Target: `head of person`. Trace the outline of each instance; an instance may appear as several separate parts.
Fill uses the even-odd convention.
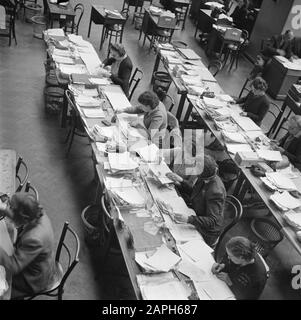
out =
[[[218,166],[216,162],[212,157],[208,155],[204,155],[203,170],[199,177],[199,179],[201,179],[205,182],[207,182],[213,179],[216,175],[218,171]]]
[[[265,93],[268,87],[267,83],[266,82],[263,78],[259,77],[256,77],[252,82],[251,87],[252,91],[255,96],[262,95]]]
[[[228,257],[234,264],[241,265],[246,265],[252,262],[255,256],[256,251],[255,246],[255,244],[245,237],[238,236],[230,239],[226,244],[226,250]]]
[[[286,30],[285,35],[284,33],[284,38],[289,41],[293,39],[294,37],[294,35],[292,31],[290,30]]]
[[[7,217],[11,219],[14,223],[16,227],[22,226],[31,223],[36,223],[39,218],[43,215],[42,208],[34,196],[28,193],[19,192],[14,194],[11,198],[9,205],[9,210],[7,210]]]
[[[126,54],[126,53],[125,49],[123,45],[119,43],[112,43],[110,47],[110,56],[115,59],[117,60],[121,60]]]
[[[296,136],[300,136],[301,134],[301,116],[299,115],[293,115],[289,120],[288,127],[288,131],[291,135]]]
[[[159,100],[158,96],[154,93],[150,91],[145,91],[138,97],[139,107],[142,110],[146,113],[147,113],[155,109],[159,104]]]
[[[259,53],[256,57],[255,65],[259,66],[263,66],[265,63],[265,61],[262,55],[260,54]]]

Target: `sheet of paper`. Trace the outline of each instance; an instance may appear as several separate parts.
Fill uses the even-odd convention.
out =
[[[200,56],[195,53],[192,49],[180,48],[177,50],[186,58],[190,60],[197,60],[201,59]]]
[[[226,300],[234,297],[234,295],[225,282],[222,281],[216,278],[209,281],[199,283],[199,288],[202,288],[209,297],[213,300]]]
[[[190,278],[192,280],[198,281],[206,276],[206,272],[200,268],[199,268],[197,264],[189,262],[189,261],[183,259],[179,264],[178,267],[178,271],[179,271]]]
[[[70,58],[71,57],[66,57],[58,55],[54,55],[53,53],[52,58],[56,63],[64,64],[73,65],[75,64],[74,59]]]
[[[193,240],[191,241],[184,243],[186,244],[178,245],[178,247],[179,247],[190,257],[196,262],[211,254],[213,251],[213,249],[208,246],[203,240]]]
[[[246,144],[247,142],[245,138],[242,134],[237,132],[236,133],[224,131],[222,133],[226,141],[232,143],[239,143]]]
[[[181,258],[177,255],[172,252],[164,243],[161,247],[157,248],[156,252],[145,262],[153,268],[159,271],[167,272],[174,268],[176,264],[180,262]]]
[[[181,283],[182,282],[176,281],[171,281],[162,284],[145,286],[142,287],[141,290],[142,295],[145,300],[186,300],[188,299],[186,290],[185,289]]]
[[[91,109],[83,108],[82,111],[87,118],[105,118],[105,116],[104,111],[100,108],[95,108]]]
[[[301,203],[300,199],[298,199],[292,196],[286,191],[285,191],[282,193],[275,192],[270,198],[275,204],[285,211],[292,209],[291,210],[301,207]]]
[[[287,222],[292,226],[298,229],[301,229],[301,211],[297,212],[290,210],[284,214],[284,216]]]
[[[58,64],[58,68],[60,69],[62,73],[69,75],[74,74],[83,74],[87,73],[87,71],[85,65],[82,64],[78,65],[79,64],[72,65]]]
[[[103,100],[96,98],[82,95],[75,96],[75,100],[78,105],[82,107],[99,107],[104,103]]]
[[[282,156],[280,152],[278,151],[268,150],[264,150],[261,149],[257,150],[257,153],[260,158],[265,160],[268,161],[282,161]]]
[[[119,200],[123,201],[124,203],[124,205],[130,205],[134,206],[143,207],[145,206],[145,199],[137,189],[133,187],[126,187],[128,188],[122,187],[124,188],[116,188],[112,189],[115,196],[117,196]]]
[[[219,108],[226,107],[227,105],[227,103],[216,98],[213,98],[203,97],[203,100],[206,106],[214,108]]]
[[[14,250],[14,248],[10,237],[8,232],[6,224],[4,219],[0,220],[0,245],[6,253],[10,256],[13,254]]]
[[[131,179],[127,179],[122,177],[113,177],[107,176],[105,179],[105,184],[108,189],[117,188],[126,188],[133,187],[133,183]]]
[[[46,30],[47,34],[50,36],[59,36],[64,37],[65,35],[64,30],[59,28],[52,28],[54,29],[50,29]]]
[[[252,152],[252,149],[250,145],[248,144],[232,144],[228,143],[227,142],[226,147],[229,153],[231,153],[235,155],[238,152]]]
[[[132,107],[131,103],[129,101],[122,90],[120,86],[110,86],[112,85],[104,87],[104,92],[107,97],[109,100],[111,105],[114,110],[118,110],[130,107]]]
[[[106,78],[96,78],[92,77],[94,78],[89,78],[89,81],[94,84],[98,85],[102,85],[106,86],[111,84],[112,82],[111,83],[110,79]]]
[[[273,183],[277,188],[285,190],[297,190],[297,188],[294,182],[290,179],[286,177],[282,174],[279,172],[267,172],[266,175],[267,179]]]
[[[144,161],[149,162],[156,162],[158,161],[158,157],[159,149],[155,144],[152,144],[145,146],[138,150],[137,151],[138,153]]]
[[[212,300],[211,298],[206,292],[201,285],[201,283],[196,281],[193,281],[193,283],[199,298],[199,300]]]
[[[255,122],[251,119],[247,117],[241,116],[233,116],[232,114],[232,116],[236,123],[240,126],[242,130],[247,131],[259,131],[261,130],[259,126],[255,124]]]
[[[157,285],[161,283],[165,283],[170,281],[173,280],[177,280],[172,272],[166,272],[166,273],[146,274],[137,274],[137,282],[139,286],[151,285],[152,284]]]
[[[101,64],[101,62],[95,50],[91,50],[91,52],[87,53],[81,52],[79,53],[81,58],[86,66],[87,69],[89,73],[93,75],[98,69]]]
[[[126,152],[122,153],[109,153],[108,156],[110,165],[113,170],[132,170],[137,168],[138,166],[137,162],[134,161],[130,156],[129,152]]]
[[[189,224],[180,224],[172,223],[174,224],[168,226],[169,230],[176,242],[177,243],[183,243],[188,241],[197,240],[203,241],[203,239],[200,233],[196,230],[194,226]]]

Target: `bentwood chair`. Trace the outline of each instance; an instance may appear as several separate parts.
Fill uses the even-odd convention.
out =
[[[22,157],[19,157],[17,161],[16,170],[16,178],[18,185],[16,189],[16,192],[20,192],[27,181],[29,176],[29,171],[27,165],[23,159]]]
[[[26,184],[25,188],[25,192],[32,194],[36,199],[39,203],[39,195],[37,189],[33,186],[31,184],[29,180]]]
[[[78,3],[74,8],[74,12],[76,13],[74,24],[74,28],[73,31],[77,36],[78,34],[79,26],[83,15],[84,13],[84,6],[82,3]],[[70,21],[66,23],[65,28],[65,32],[71,32],[72,30],[72,22]]]
[[[22,297],[17,299],[31,300],[39,296],[46,295],[46,296],[57,297],[58,300],[63,300],[63,296],[65,284],[68,278],[75,267],[79,263],[80,242],[79,238],[76,232],[69,226],[69,222],[65,222],[62,231],[58,245],[55,257],[55,274],[53,284],[47,289],[29,296]]]
[[[68,157],[74,138],[75,134],[77,136],[84,137],[88,137],[81,120],[80,117],[79,113],[75,105],[72,94],[68,89],[65,93],[67,98],[68,104],[70,108],[71,118],[70,117],[71,122],[69,131],[65,140],[65,143],[68,143],[66,156]]]
[[[5,37],[9,38],[9,47],[11,44],[11,39],[14,38],[15,42],[16,46],[17,45],[17,41],[15,31],[15,22],[17,11],[17,9],[18,3],[14,4],[12,2],[5,0],[0,0],[0,6],[4,7],[6,13],[5,24],[5,29],[0,29],[0,37]]]
[[[243,211],[243,208],[239,200],[235,197],[231,195],[227,195],[226,202],[224,210],[224,227],[222,232],[219,237],[216,245],[215,246],[214,253],[214,257],[217,262],[219,262],[224,255],[225,253],[225,243],[228,241],[230,237],[228,233],[239,221],[241,219]]]
[[[129,85],[129,99],[130,101],[139,83],[143,77],[143,71],[137,67],[136,68],[130,80]]]

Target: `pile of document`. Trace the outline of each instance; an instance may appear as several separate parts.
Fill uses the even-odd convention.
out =
[[[64,30],[59,28],[55,28],[51,29],[47,29],[46,31],[43,32],[49,36],[53,36],[64,37],[65,35]]]
[[[237,124],[232,121],[228,118],[220,120],[218,119],[214,119],[215,124],[217,128],[228,132],[237,132],[238,130]]]
[[[187,300],[189,293],[186,287],[174,276],[172,272],[168,272],[166,273],[155,274],[147,275],[137,275],[137,282],[144,300]]]
[[[147,145],[137,150],[136,152],[139,154],[143,161],[148,162],[153,162],[158,163],[159,159],[159,148],[154,144],[149,144],[151,145]]]
[[[75,100],[77,104],[81,107],[86,107],[84,108],[91,107],[100,107],[104,104],[105,100],[89,96],[83,95],[77,95],[79,96],[75,96]]]
[[[130,156],[130,154],[129,152],[125,152],[123,153],[110,153],[108,154],[108,158],[111,170],[114,171],[131,171],[136,169],[137,167],[138,169],[138,163],[133,160]]]
[[[233,143],[246,144],[247,142],[245,138],[241,133],[237,132],[236,133],[230,132],[224,130],[223,129],[222,134],[226,142],[231,143]]]
[[[61,72],[62,73],[67,75],[76,74],[83,74],[87,73],[87,72],[86,68],[84,64],[78,64],[70,65],[62,64],[58,64],[58,67]]]
[[[236,115],[233,114],[232,116],[235,121],[242,130],[247,131],[259,131],[261,130],[259,126],[251,119],[247,117]]]
[[[191,60],[197,60],[201,59],[200,56],[195,53],[192,49],[183,48],[179,48],[177,49],[186,59]]]
[[[301,229],[301,211],[295,211],[291,210],[285,213],[284,212],[284,217],[288,224],[293,227],[297,229]]]
[[[93,108],[91,109],[83,108],[82,111],[85,117],[90,118],[105,118],[105,116],[104,111],[100,108]]]
[[[290,193],[286,191],[282,192],[284,193],[275,192],[270,198],[277,206],[279,208],[283,211],[286,211],[295,209],[301,207],[301,200],[294,197],[290,195]]]
[[[280,191],[288,190],[287,191],[293,190],[297,190],[297,188],[294,182],[290,179],[285,176],[279,172],[267,172],[266,175],[266,177],[269,181],[272,184]]]
[[[166,177],[166,174],[171,172],[170,168],[169,168],[165,162],[161,162],[160,164],[153,163],[149,163],[148,165],[150,170],[153,177],[162,184],[166,184],[173,183],[173,181]]]
[[[175,268],[177,264],[181,261],[181,257],[172,252],[164,243],[154,251],[156,252],[135,252],[135,259],[138,264],[147,271],[154,272],[167,272]]]
[[[141,190],[138,189],[134,187],[128,187],[122,186],[122,187],[111,189],[112,193],[117,204],[117,206],[122,206],[122,207],[126,206],[143,208],[145,207],[145,199],[141,194]]]
[[[54,61],[54,62],[62,64],[74,65],[75,63],[74,59],[70,58],[72,57],[63,56],[54,54],[53,53],[52,58]]]
[[[278,151],[269,150],[263,149],[259,149],[258,148],[257,153],[259,157],[260,158],[264,160],[269,161],[277,162],[282,161],[282,156],[280,152]]]
[[[111,85],[113,86],[108,86],[104,87],[103,91],[106,96],[108,99],[111,105],[114,110],[118,110],[130,107],[132,107],[131,103],[129,101],[122,90],[120,86],[114,85],[115,86]]]

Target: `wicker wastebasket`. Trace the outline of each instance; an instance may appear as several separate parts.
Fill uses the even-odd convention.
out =
[[[43,39],[43,31],[46,30],[46,19],[44,16],[40,15],[38,16],[34,16],[31,18],[33,26],[33,37],[37,38],[38,39]]]
[[[24,5],[25,15],[25,21],[29,23],[32,23],[32,17],[38,15],[40,15],[42,11],[42,6],[33,2],[26,1]]]

